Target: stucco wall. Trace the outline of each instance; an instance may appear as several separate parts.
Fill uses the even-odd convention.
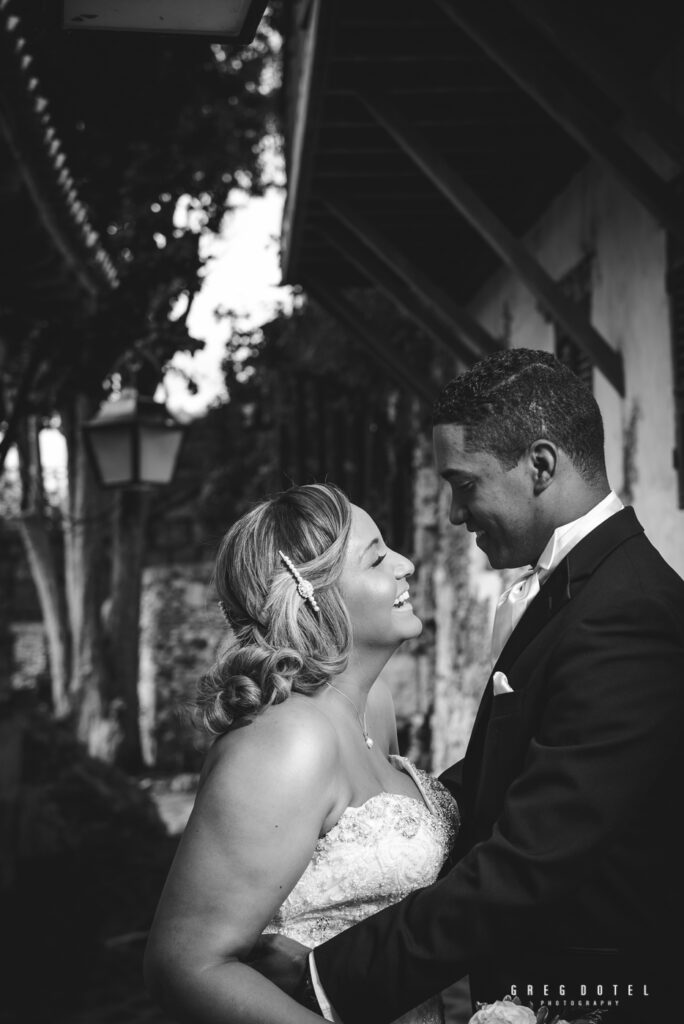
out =
[[[622,399],[599,371],[593,370],[593,388],[604,418],[608,474],[613,488],[634,508],[652,542],[680,575],[684,575],[684,511],[678,509],[676,474],[673,467],[674,409],[670,324],[665,282],[665,234],[653,219],[613,177],[589,165],[555,201],[525,243],[554,279],[560,279],[584,258],[591,256],[592,278],[591,318],[594,325],[623,356],[627,394]],[[436,536],[432,571],[435,632],[434,663],[434,710],[432,718],[433,767],[437,772],[462,755],[489,667],[487,650],[496,597],[516,573],[493,572],[469,534],[448,525],[446,497],[435,490],[433,505]],[[495,336],[505,336],[510,345],[554,351],[554,326],[520,279],[504,270],[489,282],[473,303],[470,310]]]
[[[665,278],[665,234],[650,216],[612,177],[590,166],[554,204],[528,240],[528,246],[553,278],[560,278],[589,253],[592,257],[592,322],[612,346],[623,354],[627,392],[622,400],[600,372],[594,370],[594,392],[605,420],[607,466],[611,483],[635,509],[650,538],[676,570],[684,576],[684,511],[678,509],[676,475],[673,467],[674,417],[671,341]],[[553,328],[536,301],[519,280],[506,272],[494,278],[473,303],[474,314],[493,330],[500,332],[505,309],[510,321],[510,345],[553,350]]]

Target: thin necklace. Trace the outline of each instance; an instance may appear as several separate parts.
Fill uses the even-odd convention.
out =
[[[330,682],[326,681],[328,686],[335,690],[349,702],[353,707],[361,726],[362,731],[365,743],[369,750],[374,746],[374,740],[369,736],[366,721],[366,711],[362,716],[353,700],[340,689]]]

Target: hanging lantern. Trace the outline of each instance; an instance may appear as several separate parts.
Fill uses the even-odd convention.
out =
[[[101,485],[106,488],[143,488],[161,486],[170,483],[174,475],[183,438],[186,428],[169,413],[165,405],[149,397],[141,396],[135,388],[125,388],[119,396],[108,399],[93,418],[82,426],[87,449],[96,475]]]

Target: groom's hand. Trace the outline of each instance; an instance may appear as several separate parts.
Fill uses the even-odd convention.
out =
[[[289,995],[294,996],[304,979],[310,948],[285,936],[274,934],[261,935],[253,948],[247,963],[266,977]]]

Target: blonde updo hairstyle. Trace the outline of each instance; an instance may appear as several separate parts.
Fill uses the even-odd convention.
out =
[[[346,668],[352,640],[352,626],[339,587],[351,526],[351,507],[348,499],[337,487],[327,484],[311,484],[293,487],[261,503],[238,520],[225,535],[218,551],[213,580],[231,627],[228,641],[216,663],[200,680],[195,708],[202,725],[212,734],[221,735],[240,720],[248,721],[268,706],[282,702],[293,692],[311,694]],[[278,553],[287,555],[303,578],[312,584],[318,612],[298,593],[297,582]]]

